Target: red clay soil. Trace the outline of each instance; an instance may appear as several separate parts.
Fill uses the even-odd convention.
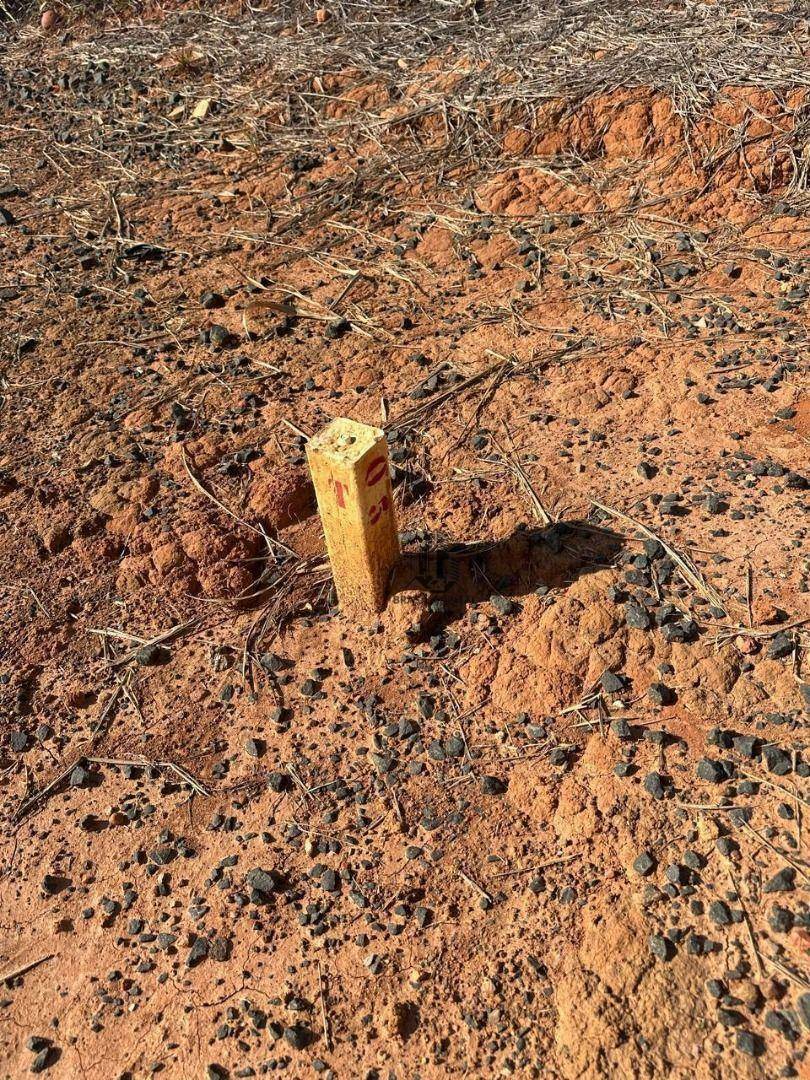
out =
[[[810,613],[808,323],[807,99],[804,90],[726,86],[686,122],[677,98],[645,86],[503,113],[457,140],[465,113],[440,107],[473,63],[458,51],[386,79],[325,62],[295,83],[260,65],[219,89],[213,71],[217,22],[198,51],[181,13],[145,23],[80,22],[65,9],[50,35],[33,18],[8,28],[0,109],[0,525],[0,1076],[171,1077],[746,1077],[806,1076],[810,1002],[807,810]],[[387,429],[404,556],[386,612],[364,627],[337,611],[304,462],[305,437],[339,414]]]

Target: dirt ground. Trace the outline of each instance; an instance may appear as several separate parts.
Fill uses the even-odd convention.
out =
[[[810,1077],[810,867],[807,838],[810,609],[808,321],[810,254],[808,20],[790,6],[606,4],[533,11],[529,4],[392,5],[86,9],[7,12],[0,38],[0,1076],[229,1078],[274,1075],[407,1080],[447,1077]],[[360,626],[337,610],[305,463],[305,439],[337,415],[386,429],[404,557],[380,620]]]

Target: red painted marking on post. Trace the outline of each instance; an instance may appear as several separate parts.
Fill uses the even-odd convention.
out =
[[[383,479],[387,470],[387,465],[384,457],[378,456],[371,461],[367,468],[365,479],[367,486],[373,486]]]
[[[335,479],[334,483],[336,499],[337,503],[340,508],[345,508],[345,499],[344,495],[346,487],[344,483]]]
[[[369,510],[369,520],[372,525],[376,524],[379,520],[383,513],[389,509],[390,503],[387,494],[380,501],[380,502],[371,506]]]

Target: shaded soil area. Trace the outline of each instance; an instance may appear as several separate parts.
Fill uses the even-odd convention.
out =
[[[396,4],[388,11],[301,6],[56,11],[46,30],[32,13],[0,23],[0,1077],[359,1077],[375,1080],[456,1076],[772,1078],[806,1076],[810,991],[807,834],[810,608],[808,30],[800,12],[653,4],[534,11],[521,4]],[[386,611],[365,626],[338,612],[305,463],[306,439],[336,415],[386,429],[403,551]]]

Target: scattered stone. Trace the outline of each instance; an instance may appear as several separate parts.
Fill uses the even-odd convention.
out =
[[[264,754],[266,745],[264,740],[256,738],[248,738],[245,743],[245,750],[249,757],[256,758],[260,758]]]
[[[633,868],[635,872],[641,876],[647,876],[653,872],[657,865],[657,861],[649,851],[642,851],[636,858],[633,863]]]
[[[697,629],[696,625],[691,619],[683,619],[661,625],[661,633],[665,640],[671,643],[676,643],[680,644],[688,642],[694,639]]]
[[[505,793],[508,787],[508,783],[506,781],[496,777],[483,774],[480,778],[480,786],[483,793],[487,795],[499,795]]]
[[[10,736],[10,746],[12,751],[19,754],[23,753],[28,749],[29,741],[29,737],[26,731],[17,730],[12,732]]]
[[[702,758],[698,764],[697,769],[697,774],[700,779],[712,783],[722,783],[728,779],[728,775],[726,769],[722,763],[716,760],[706,758]]]
[[[763,891],[768,894],[793,891],[795,887],[796,870],[792,867],[788,866],[776,873],[765,885]]]
[[[499,594],[493,594],[490,598],[490,602],[495,610],[500,614],[506,616],[513,614],[517,609],[517,605],[509,599]]]
[[[600,680],[603,690],[609,694],[619,694],[625,689],[625,681],[622,676],[615,673],[607,669],[602,675]]]
[[[444,761],[446,756],[444,746],[441,740],[436,739],[429,744],[428,751],[428,756],[431,760],[438,761]]]
[[[795,644],[792,638],[787,634],[781,633],[774,636],[771,640],[766,653],[768,659],[782,659],[792,655],[795,648]]]
[[[632,738],[632,731],[627,720],[623,718],[619,718],[612,721],[610,726],[612,731],[620,740],[625,741]]]
[[[145,667],[158,666],[167,663],[171,655],[169,649],[159,644],[147,644],[140,648],[135,654],[135,662],[139,665]]]
[[[218,962],[227,962],[230,958],[232,949],[231,942],[227,939],[219,936],[214,938],[209,947],[209,954],[210,958]]]
[[[709,905],[708,912],[709,918],[717,925],[722,926],[731,925],[734,921],[730,910],[728,906],[724,901],[716,900]]]
[[[329,868],[323,872],[320,881],[321,887],[325,892],[334,893],[339,891],[340,887],[340,879],[333,869]]]
[[[463,739],[459,736],[452,736],[445,741],[444,747],[445,753],[448,758],[462,758],[465,752],[465,744]]]
[[[39,1050],[33,1060],[30,1067],[30,1072],[36,1074],[41,1073],[48,1069],[56,1063],[59,1058],[59,1053],[56,1047],[48,1045]]]
[[[787,933],[794,927],[794,921],[793,912],[776,904],[771,911],[768,921],[771,928],[775,933]]]
[[[290,779],[288,775],[279,771],[272,771],[268,777],[268,788],[275,793],[280,793],[288,789],[290,785]]]
[[[732,1028],[739,1027],[745,1020],[743,1014],[737,1010],[726,1008],[719,1008],[717,1015],[718,1021],[723,1027]]]
[[[91,781],[91,773],[83,764],[77,764],[70,773],[69,782],[70,786],[76,788],[83,788],[88,786]]]
[[[266,870],[258,867],[249,871],[246,877],[246,883],[252,890],[251,900],[255,903],[266,903],[271,896],[283,889],[283,882],[279,874],[273,870]]]
[[[675,950],[671,941],[665,936],[658,934],[652,934],[649,938],[649,948],[653,955],[659,960],[665,962],[671,960],[675,954]]]
[[[749,1056],[758,1057],[764,1053],[765,1048],[764,1043],[761,1037],[747,1030],[738,1030],[736,1038],[736,1046],[739,1051]]]
[[[670,786],[668,778],[661,774],[655,771],[650,773],[645,777],[644,784],[645,790],[657,801],[664,799]]]
[[[652,626],[652,620],[650,615],[645,608],[633,601],[629,601],[625,606],[625,621],[630,628],[645,630]]]
[[[763,757],[768,768],[771,773],[778,776],[783,776],[789,774],[792,770],[792,762],[791,755],[775,745],[768,745],[763,748],[762,753]]]
[[[739,845],[733,838],[722,836],[717,838],[716,843],[716,849],[721,855],[727,858],[732,858],[739,850]]]
[[[799,1033],[793,1025],[787,1015],[783,1012],[779,1010],[771,1010],[766,1014],[765,1021],[765,1027],[770,1030],[776,1031],[791,1043],[796,1041],[799,1037]]]
[[[220,349],[231,343],[232,337],[231,333],[223,326],[219,324],[213,324],[208,331],[208,342],[216,349]]]
[[[661,706],[667,706],[673,704],[675,700],[675,694],[673,690],[664,684],[659,682],[651,685],[648,691],[648,696],[652,703]]]
[[[749,759],[753,759],[758,756],[760,741],[756,736],[738,736],[733,739],[733,748],[740,755]]]
[[[313,1036],[310,1030],[302,1025],[295,1025],[284,1029],[283,1036],[288,1045],[295,1050],[302,1050],[306,1048],[312,1040]]]
[[[201,936],[196,938],[190,950],[186,960],[186,967],[193,968],[206,959],[209,954],[209,941],[205,938]]]

